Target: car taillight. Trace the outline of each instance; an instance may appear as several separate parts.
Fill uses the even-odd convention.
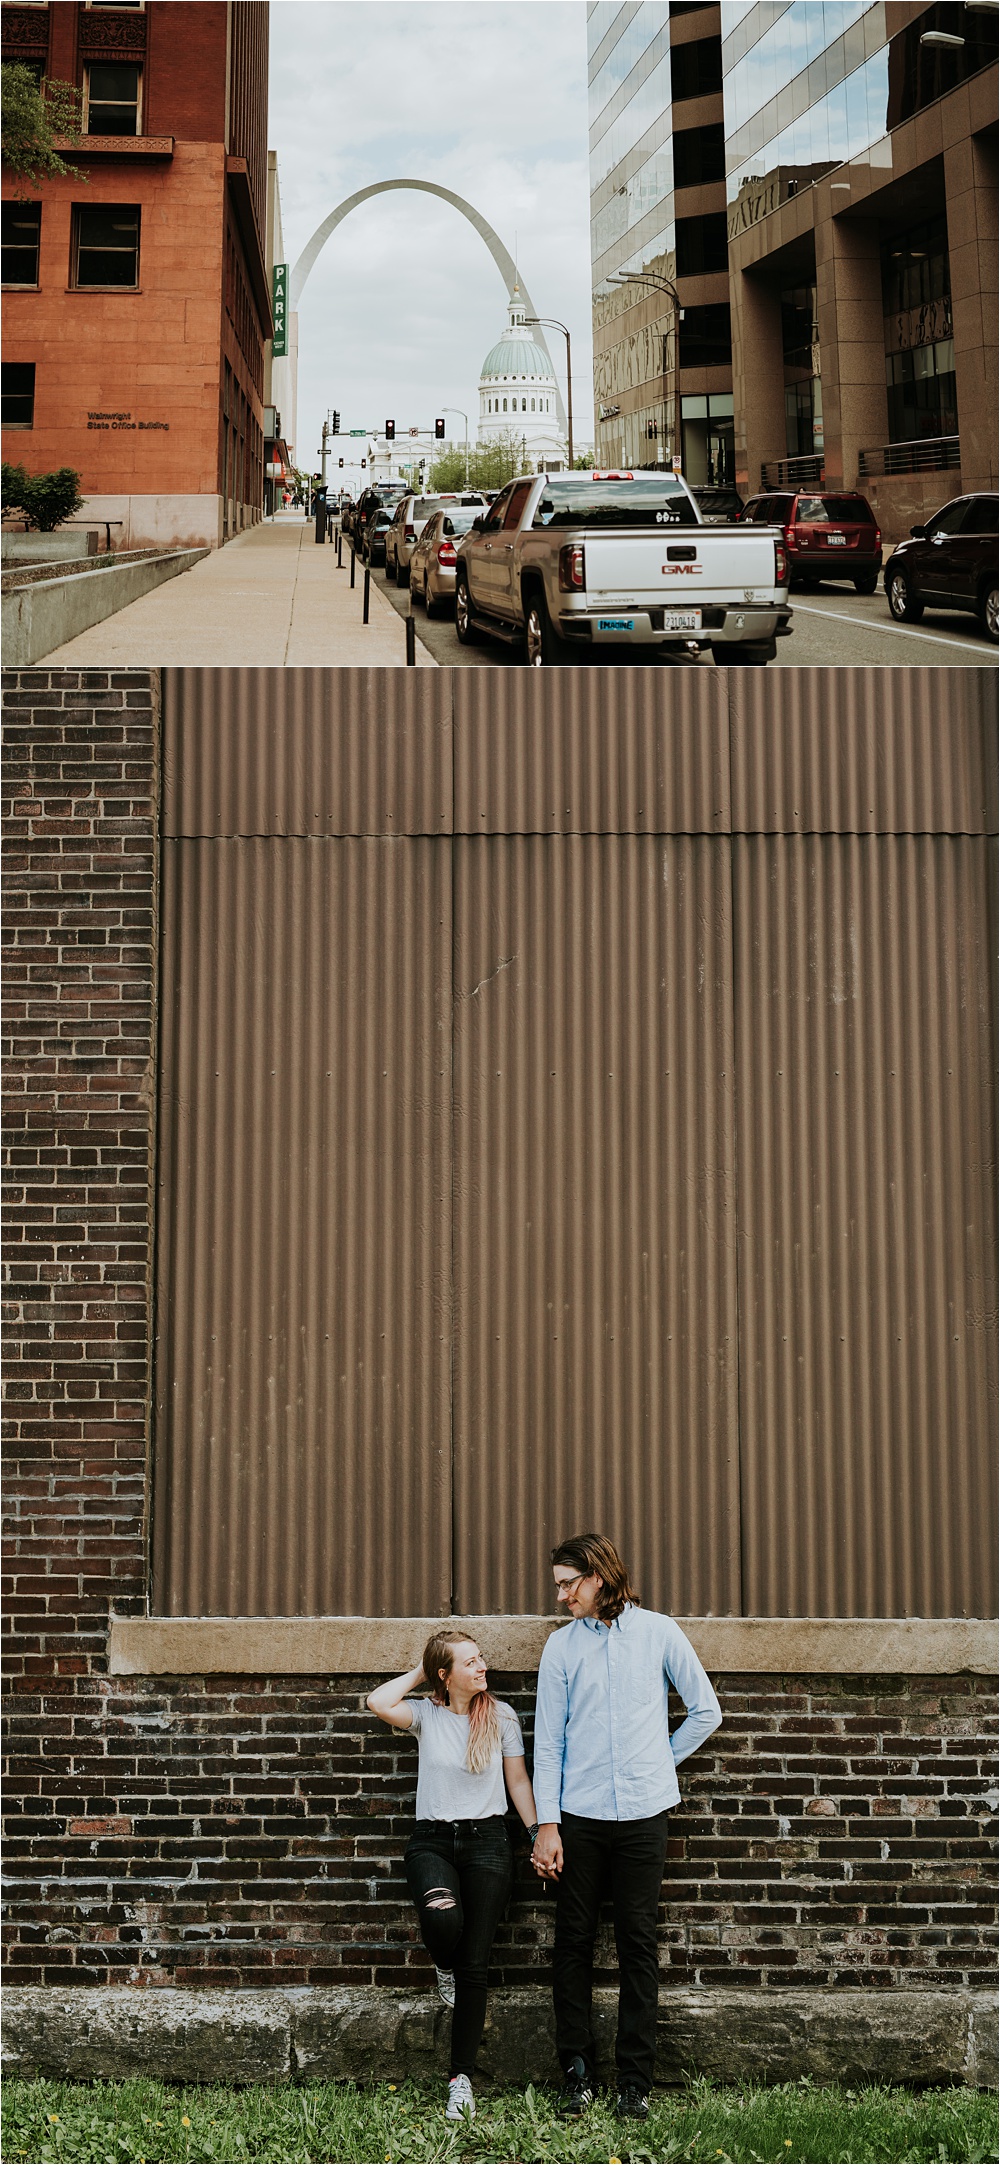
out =
[[[412,525],[404,525],[403,538],[408,541],[414,540],[415,529]]]
[[[874,547],[877,548],[881,545],[882,538],[880,529],[876,526],[874,533]]]
[[[457,559],[455,547],[452,541],[443,541],[438,545],[437,558],[439,565],[446,567],[455,566]]]
[[[797,539],[801,541],[807,539],[806,535],[798,536],[797,537],[794,526],[788,525],[783,530],[785,545],[790,547]]]
[[[559,587],[561,591],[579,591],[586,587],[585,566],[585,551],[583,545],[572,544],[561,548],[559,558]]]
[[[779,543],[775,543],[775,583],[779,586],[786,584],[788,580],[788,562],[785,547]]]

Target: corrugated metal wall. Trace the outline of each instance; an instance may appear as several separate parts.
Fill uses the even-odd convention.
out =
[[[993,1217],[993,680],[987,673],[586,671],[559,673],[177,672],[166,677],[155,1601],[170,1613],[519,1611],[548,1606],[547,1547],[582,1522],[601,1523],[626,1546],[646,1599],[686,1614],[991,1614],[996,1598],[991,1534],[996,1318]]]

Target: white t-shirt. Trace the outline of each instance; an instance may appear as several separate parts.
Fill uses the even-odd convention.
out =
[[[506,1813],[507,1803],[503,1773],[503,1758],[521,1756],[524,1749],[520,1725],[514,1710],[504,1702],[496,1701],[502,1743],[487,1768],[475,1775],[465,1766],[469,1737],[469,1717],[427,1698],[407,1700],[412,1718],[410,1733],[417,1738],[419,1749],[416,1818],[451,1822],[460,1819],[479,1820]]]

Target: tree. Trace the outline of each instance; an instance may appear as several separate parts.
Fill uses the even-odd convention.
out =
[[[2,163],[18,184],[14,193],[22,200],[29,185],[51,177],[70,177],[86,180],[87,176],[63,160],[55,146],[57,139],[79,142],[81,133],[81,94],[71,83],[44,78],[38,83],[31,68],[23,63],[5,62],[0,69],[0,104],[2,108]]]
[[[463,489],[466,478],[466,460],[464,448],[448,447],[433,460],[428,476],[429,488],[433,491],[448,492]],[[475,455],[470,446],[470,479]]]
[[[4,462],[2,468],[2,503],[4,511],[22,511],[30,527],[46,533],[51,532],[81,508],[83,501],[79,488],[80,473],[68,467],[37,475],[30,474],[22,464],[15,465]]]

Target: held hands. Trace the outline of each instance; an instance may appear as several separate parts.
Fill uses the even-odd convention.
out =
[[[548,1880],[558,1880],[563,1866],[563,1847],[557,1822],[541,1825],[534,1843],[531,1856],[532,1865],[540,1878]]]

